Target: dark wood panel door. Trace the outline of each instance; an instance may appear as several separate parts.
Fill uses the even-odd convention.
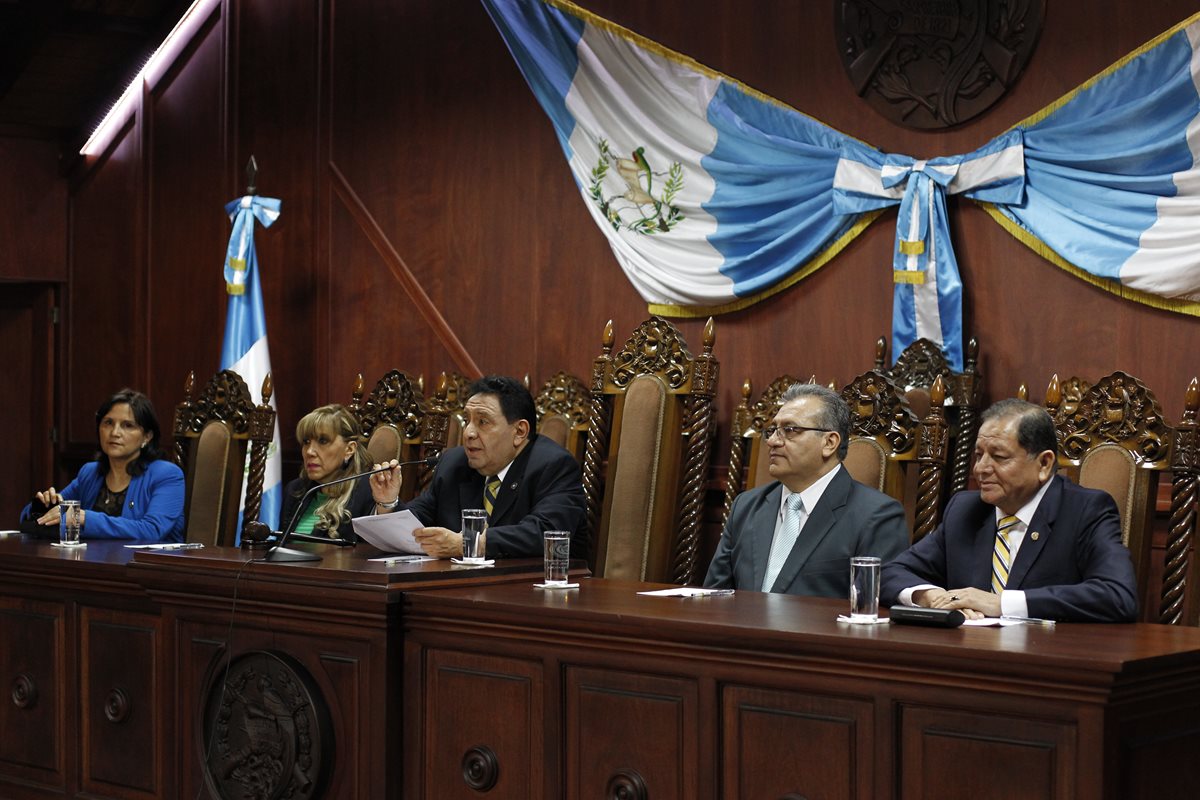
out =
[[[567,741],[566,768],[567,798],[582,800],[599,797],[616,797],[690,800],[701,796],[699,782],[699,689],[695,680],[575,667],[569,667],[565,674],[566,711],[563,725]],[[704,796],[711,796],[712,787],[703,787]]]
[[[52,323],[53,287],[49,284],[5,285],[0,292],[0,363],[5,366],[7,389],[0,393],[0,418],[8,422],[6,439],[12,472],[0,484],[0,529],[15,526],[17,512],[31,499],[33,492],[47,487],[56,479],[52,474],[53,445],[51,439],[53,412],[52,387],[55,347],[54,327]]]
[[[803,693],[778,691],[742,686],[732,686],[725,688],[722,698],[722,797],[732,800],[756,798],[822,798],[826,800],[872,800],[874,780],[872,750],[874,739],[872,703]]]
[[[1066,800],[1076,797],[1077,734],[1075,724],[1048,722],[984,712],[973,713],[930,707],[905,707],[900,710],[899,730],[901,757],[898,762],[902,800],[960,797],[968,797],[974,800]]]
[[[7,694],[0,703],[0,781],[55,789],[61,793],[65,787],[65,752],[67,747],[66,732],[65,685],[67,671],[64,608],[61,604],[0,597],[0,677]],[[0,796],[12,796],[1,788]]]
[[[160,706],[157,661],[161,636],[161,619],[155,615],[82,608],[80,614],[81,710],[81,785],[84,790],[97,797],[163,798],[164,721],[158,712]]]
[[[532,800],[543,797],[543,741],[542,665],[538,662],[441,650],[430,650],[426,662],[429,689],[426,695],[424,778],[424,797],[446,800],[477,800],[481,795],[493,800]]]

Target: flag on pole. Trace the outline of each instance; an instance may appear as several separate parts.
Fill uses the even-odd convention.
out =
[[[273,224],[280,214],[281,200],[248,194],[225,205],[225,209],[234,224],[226,255],[224,271],[228,301],[226,323],[220,369],[232,369],[244,379],[253,396],[259,391],[267,374],[271,372],[264,308],[254,243],[254,223],[256,219],[265,229]],[[259,520],[277,529],[281,498],[280,434],[277,419],[273,439],[268,451]],[[246,482],[244,478],[242,492],[244,498]],[[269,402],[275,408],[275,396]]]

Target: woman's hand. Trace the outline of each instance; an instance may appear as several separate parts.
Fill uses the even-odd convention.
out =
[[[53,506],[56,507],[62,500],[62,495],[52,486],[45,490],[35,493],[35,499],[44,506],[48,508]]]
[[[49,526],[59,524],[61,517],[60,507],[55,505],[45,514],[37,519],[37,524]],[[81,528],[85,525],[86,511],[81,508],[78,513],[79,517],[79,524]]]
[[[373,498],[376,504],[376,513],[390,513],[395,507],[398,500],[402,483],[402,474],[397,460],[394,459],[384,464],[375,464],[373,469],[380,469],[391,466],[389,470],[371,475],[369,479]]]

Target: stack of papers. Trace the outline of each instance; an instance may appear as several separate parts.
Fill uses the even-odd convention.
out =
[[[352,520],[353,528],[356,535],[381,551],[387,553],[400,553],[416,555],[424,555],[424,551],[416,541],[413,532],[426,526],[410,511],[405,509],[389,514],[359,517]]]

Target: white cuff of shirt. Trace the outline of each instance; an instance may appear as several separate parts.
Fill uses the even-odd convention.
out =
[[[1026,597],[1024,592],[1020,590],[1003,590],[1000,594],[1000,598],[1001,612],[1002,616],[1029,617]]]
[[[900,593],[897,599],[901,605],[916,607],[918,605],[912,600],[914,592],[930,589],[940,589],[942,588],[931,584],[923,584],[904,589]]]

